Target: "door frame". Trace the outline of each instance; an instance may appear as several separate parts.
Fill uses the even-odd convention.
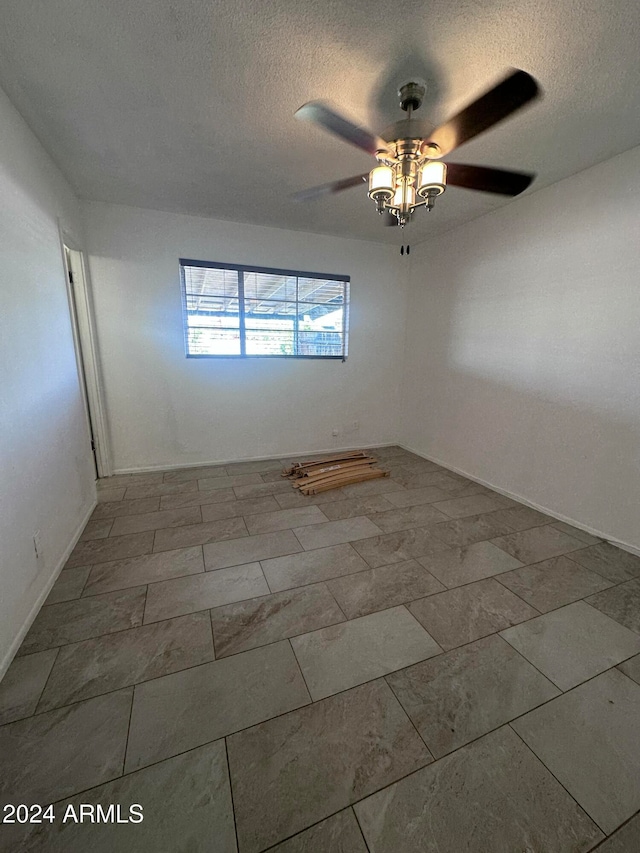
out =
[[[92,440],[98,479],[111,475],[111,465],[100,369],[92,297],[90,289],[85,255],[72,236],[60,229],[60,238],[63,261],[78,373],[89,434]]]

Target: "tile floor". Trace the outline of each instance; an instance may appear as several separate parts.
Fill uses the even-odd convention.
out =
[[[376,451],[391,477],[305,498],[279,477],[282,460],[113,477],[100,482],[98,506],[0,687],[1,803],[54,805],[55,823],[0,825],[1,851],[212,851],[216,853],[462,853],[637,853],[640,849],[640,559],[396,447]],[[132,803],[143,805],[143,823],[62,823],[64,813],[83,804],[119,806],[125,818]]]

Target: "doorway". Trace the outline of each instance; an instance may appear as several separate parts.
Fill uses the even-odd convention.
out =
[[[101,402],[98,368],[95,346],[95,336],[83,252],[68,245],[68,239],[63,239],[63,253],[69,304],[79,380],[94,463],[96,479],[107,476],[110,472],[107,456],[103,414]]]

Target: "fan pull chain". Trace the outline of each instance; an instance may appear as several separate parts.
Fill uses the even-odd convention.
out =
[[[401,246],[401,255],[404,255],[405,253],[405,245]],[[409,255],[410,253],[410,245],[407,245],[406,248],[406,254]]]

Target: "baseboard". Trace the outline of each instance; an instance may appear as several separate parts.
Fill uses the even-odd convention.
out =
[[[169,464],[117,469],[112,472],[113,475],[124,474],[151,473],[159,471],[165,471],[214,466],[221,466],[244,462],[253,462],[277,459],[287,459],[322,454],[338,453],[355,450],[395,446],[401,446],[396,442],[385,442],[387,443],[365,444],[361,443],[339,447],[323,448],[311,450],[307,449],[285,454],[277,455],[272,454],[264,456],[245,457],[223,460],[216,460],[185,464]]]
[[[433,462],[466,478],[538,511],[551,516],[576,528],[599,538],[636,556],[640,556],[640,548],[619,540],[612,538],[609,534],[590,527],[572,518],[557,513],[557,511],[531,501],[523,496],[504,489],[456,467],[445,461],[433,456],[429,456],[405,444],[398,444],[408,451],[428,461]]]
[[[46,599],[80,537],[98,502],[93,501],[85,513],[82,520],[76,529],[70,543],[59,560],[54,571],[51,575],[30,611],[23,625],[12,644],[0,663],[0,682],[4,676],[22,643],[22,642]]]

